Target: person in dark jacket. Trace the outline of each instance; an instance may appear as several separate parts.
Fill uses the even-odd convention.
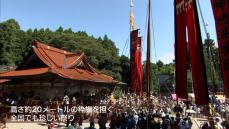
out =
[[[99,126],[99,129],[106,129],[106,125],[107,121],[106,114],[100,114],[98,122]]]
[[[136,123],[133,115],[130,115],[127,120],[127,129],[134,129],[136,125]]]

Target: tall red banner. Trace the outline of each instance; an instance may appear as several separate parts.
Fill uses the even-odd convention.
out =
[[[176,87],[175,91],[178,97],[181,98],[186,99],[188,98],[187,87],[187,51],[186,30],[186,20],[185,15],[186,17],[186,12],[184,11],[180,11],[176,9],[177,6],[175,6],[175,66],[176,85]],[[176,1],[174,2],[178,3],[181,1]],[[178,5],[177,3],[176,5]]]
[[[141,43],[141,37],[138,37],[137,41],[136,50],[136,54],[135,58],[136,64],[137,77],[136,81],[137,79],[137,92],[141,97],[142,93],[142,63],[141,63],[142,61],[141,56],[142,58]]]
[[[197,105],[205,105],[209,103],[209,98],[207,84],[206,72],[203,53],[202,42],[199,23],[198,14],[196,6],[196,1],[194,0],[175,0],[176,5],[175,24],[175,28],[176,46],[175,44],[176,52],[176,65],[176,92],[178,96],[179,97],[183,98],[187,97],[187,66],[186,62],[187,56],[187,51],[186,44],[188,43],[190,54],[191,69],[192,71],[193,87],[195,96],[195,100]]]
[[[229,1],[227,0],[211,0],[213,11],[215,19],[216,30],[217,32],[218,44],[219,48],[220,62],[221,69],[224,85],[224,91],[226,96],[229,97]]]
[[[142,54],[141,49],[141,37],[138,37],[138,30],[135,30],[131,32],[131,45],[130,50],[131,48],[130,52],[131,60],[131,89],[132,93],[136,93],[140,95],[142,95],[142,69],[141,58]]]

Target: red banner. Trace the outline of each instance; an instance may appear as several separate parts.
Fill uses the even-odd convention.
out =
[[[190,54],[191,69],[192,71],[193,86],[195,97],[195,101],[197,105],[205,105],[209,103],[209,97],[208,93],[207,82],[205,66],[203,53],[202,42],[199,23],[198,14],[196,6],[196,1],[194,0],[175,0],[176,6],[176,16],[175,21],[176,27],[175,31],[176,43],[176,62],[176,76],[176,82],[176,92],[179,98],[180,97],[186,97],[187,93],[187,60],[186,62],[187,56],[187,52],[186,43],[188,43]],[[181,93],[184,92],[186,93]]]
[[[175,72],[176,80],[176,87],[175,91],[177,95],[177,97],[181,98],[186,99],[188,98],[187,87],[187,50],[186,31],[186,18],[185,20],[186,13],[187,12],[183,11],[182,12],[176,9],[176,5],[175,7],[175,62],[176,70],[175,68],[176,74]],[[176,1],[174,2],[178,3],[181,1]],[[175,4],[177,5],[179,4]]]
[[[142,58],[141,43],[141,37],[138,37],[137,47],[136,54],[136,60],[137,66],[136,64],[137,68],[136,67],[137,71],[137,75],[138,81],[138,86],[137,84],[138,88],[137,86],[138,91],[137,91],[141,97],[142,93],[142,60],[141,56]]]
[[[224,87],[224,91],[226,96],[229,97],[229,1],[227,0],[211,0],[211,2],[215,19],[216,30],[217,32],[218,44],[219,48],[220,62],[221,70],[223,79]]]
[[[142,72],[141,55],[142,57],[141,48],[141,37],[138,37],[138,30],[135,30],[131,32],[131,45],[130,49],[131,48],[130,52],[131,60],[131,89],[132,93],[139,93],[137,94],[142,95]]]
[[[130,60],[131,76],[131,92],[134,93],[136,92],[136,83],[135,79],[137,77],[132,75],[136,75],[136,71],[135,69],[136,65],[135,60],[135,52],[136,50],[135,45],[137,40],[138,34],[138,30],[134,30],[136,31],[132,31],[130,35]]]

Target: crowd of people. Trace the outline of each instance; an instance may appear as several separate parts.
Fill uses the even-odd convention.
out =
[[[100,101],[100,105],[105,105],[111,109],[106,113],[99,113],[101,114],[92,113],[88,115],[88,119],[90,123],[90,128],[95,128],[95,119],[99,119],[97,121],[100,129],[105,129],[108,122],[108,124],[110,129],[153,129],[191,129],[192,125],[192,121],[191,114],[182,115],[183,108],[179,106],[176,107],[176,109],[172,108],[176,106],[176,102],[175,102],[168,98],[160,99],[155,98],[157,97],[152,96],[148,98],[146,97],[141,97],[134,95],[127,94],[122,97],[118,99],[114,99],[113,96],[108,97]],[[82,124],[78,116],[75,121],[74,119],[69,126],[69,129],[74,127],[78,127]]]
[[[54,115],[58,117],[64,114],[69,115],[74,115],[74,119],[70,120],[66,118],[66,128],[69,129],[83,128],[83,123],[89,121],[91,129],[95,128],[95,123],[98,124],[100,129],[105,129],[108,127],[111,129],[192,129],[194,122],[193,118],[207,118],[205,111],[205,107],[196,106],[191,100],[180,100],[178,101],[174,100],[170,97],[161,97],[159,98],[151,95],[150,97],[142,96],[141,97],[135,94],[124,94],[120,97],[116,98],[112,95],[107,95],[100,99],[100,100],[93,104],[97,106],[106,106],[107,108],[106,112],[101,113],[95,112],[88,113],[82,112],[74,112],[74,114],[68,113],[58,110],[55,112],[46,112]],[[223,104],[218,101],[217,98],[211,97],[211,108],[213,112],[214,127],[218,129],[229,129],[229,120],[228,116],[229,108],[228,104],[226,102]],[[50,106],[48,107],[53,108],[64,109],[59,107],[70,106],[68,107],[83,105],[81,106],[86,106],[83,102],[78,100],[78,102],[74,96],[69,96],[66,94],[61,101],[50,100],[46,101],[41,106]],[[1,100],[1,104],[8,104],[9,106],[19,104],[9,97]],[[48,128],[52,128],[63,122],[58,119],[55,121],[47,121]],[[203,129],[210,129],[210,125],[208,121],[200,124],[199,126]],[[1,112],[1,123],[5,123],[2,118],[4,117],[4,112],[6,111]]]
[[[88,114],[88,119],[90,123],[90,128],[94,128],[96,119],[98,119],[97,123],[101,129],[105,129],[108,124],[110,129],[191,129],[194,121],[192,117],[199,118],[208,118],[205,115],[205,107],[199,107],[190,101],[182,101],[177,102],[168,97],[164,97],[159,99],[153,96],[149,97],[140,97],[136,95],[132,94],[127,94],[115,100],[112,95],[100,101],[100,105],[105,105],[108,107],[112,107],[107,113],[93,114]],[[213,122],[214,120],[214,128],[219,129],[229,129],[229,119],[223,116],[221,116],[215,111],[214,117]],[[202,129],[210,129],[210,125],[207,121],[199,125]],[[77,128],[77,121],[71,123]],[[224,105],[227,107],[228,107],[228,105]]]
[[[113,111],[109,113],[110,123],[110,128],[114,129],[115,128],[126,128],[130,129],[135,128],[154,128],[156,129],[161,127],[159,126],[169,126],[168,123],[168,119],[170,122],[170,117],[174,118],[173,114],[172,107],[176,105],[169,99],[164,100],[162,99],[157,99],[156,97],[152,96],[148,98],[146,97],[140,97],[133,94],[133,95],[128,94],[115,101],[110,100],[112,104],[111,106],[113,107]]]

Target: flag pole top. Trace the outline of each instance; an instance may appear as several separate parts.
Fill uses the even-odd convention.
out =
[[[136,29],[134,19],[134,15],[133,6],[134,8],[133,0],[130,0],[130,31],[132,31]]]
[[[133,7],[134,6],[133,1],[134,0],[130,0],[130,7]]]

